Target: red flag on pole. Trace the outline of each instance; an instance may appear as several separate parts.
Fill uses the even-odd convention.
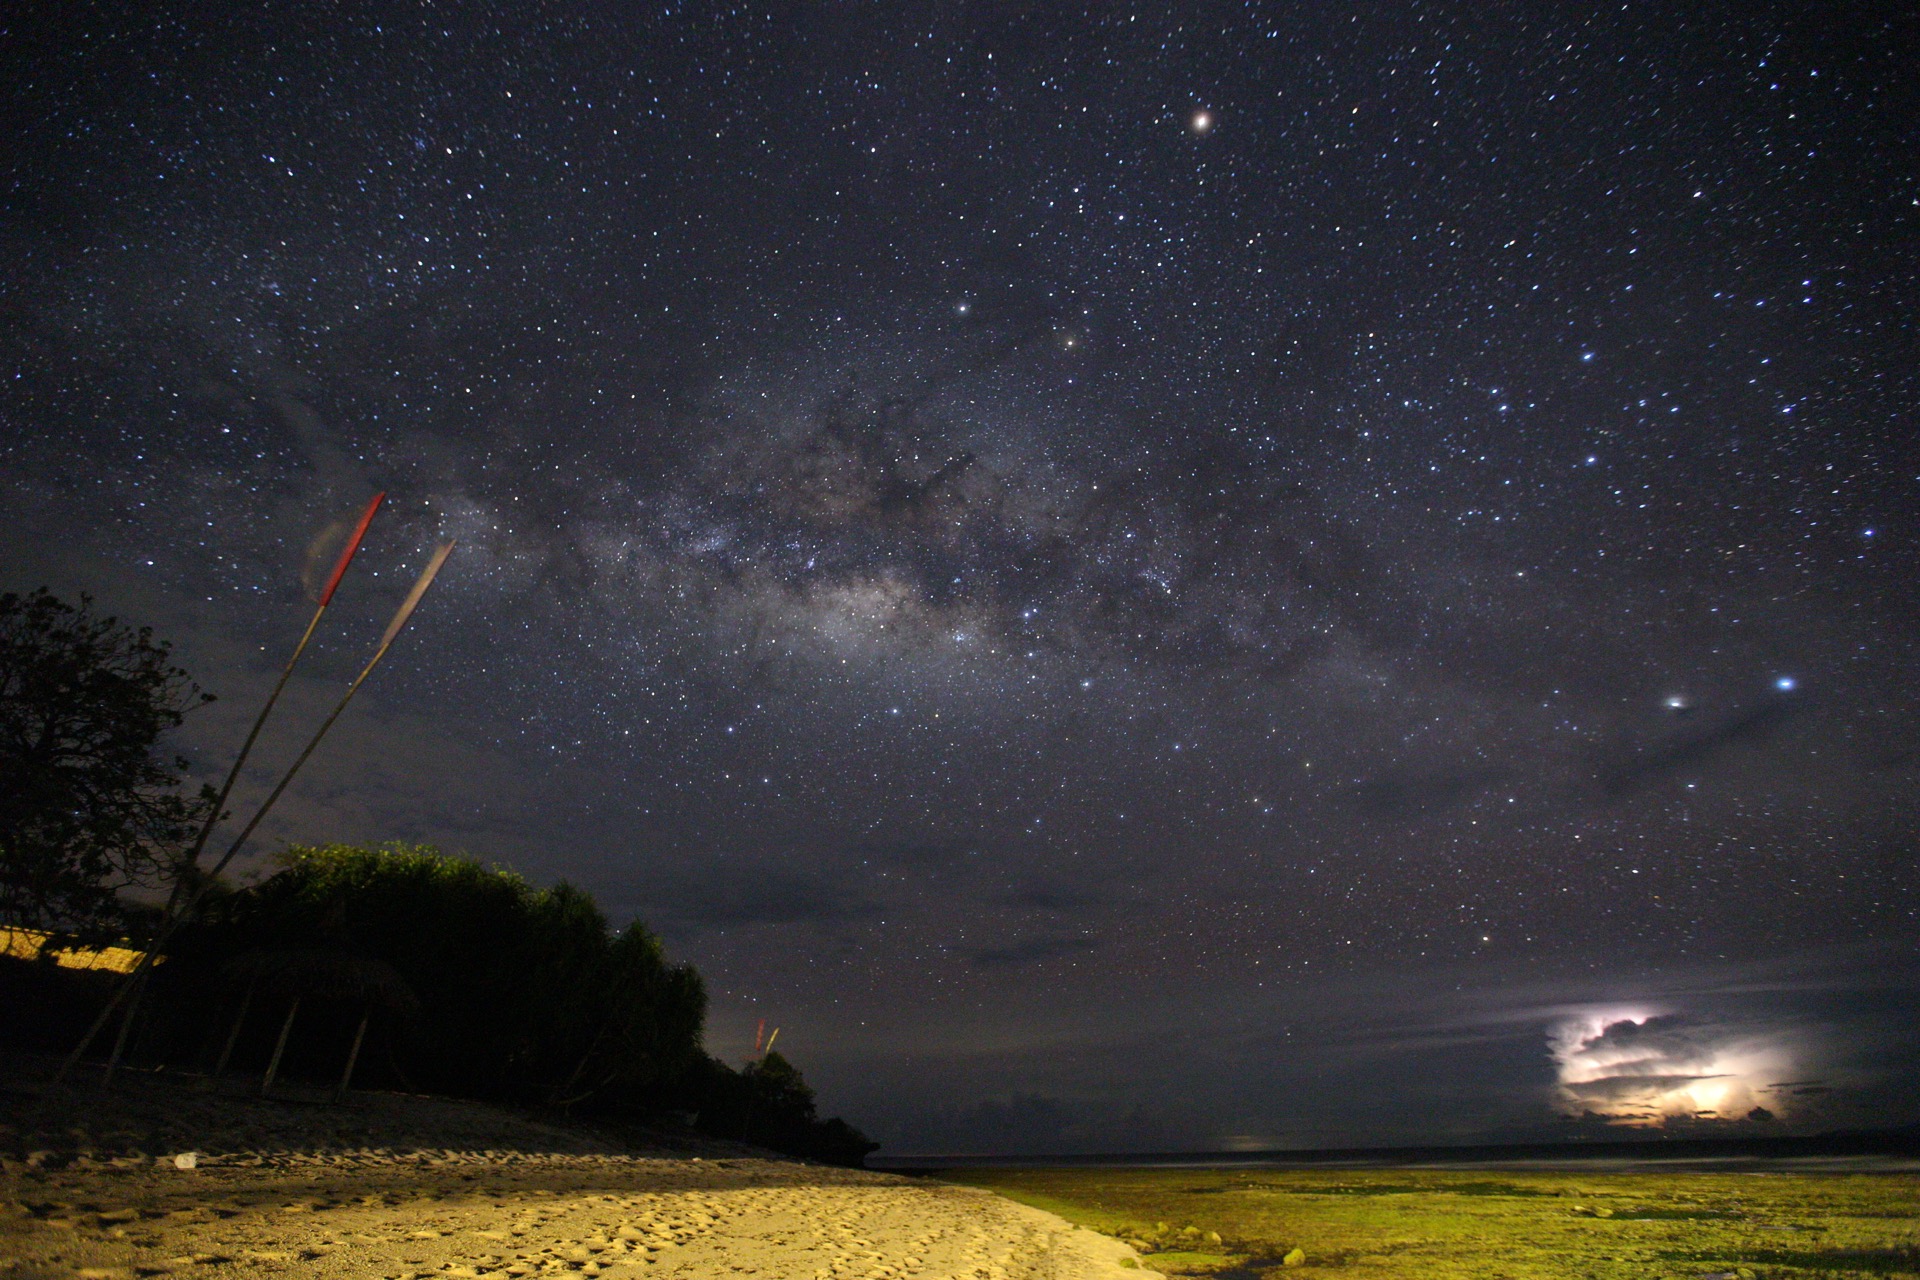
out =
[[[324,609],[329,603],[359,547],[377,510],[386,496],[385,491],[381,491],[372,498],[343,547],[335,567],[319,597],[318,604]]]
[[[213,830],[225,814],[225,806],[247,758],[319,624],[387,493],[382,491],[373,495],[344,545],[332,573],[321,592],[311,620],[252,725],[177,876],[164,913],[162,927],[138,967],[114,993],[55,1077],[61,1080],[84,1053],[128,992],[133,996],[107,1067],[107,1080],[117,1067],[148,968],[163,941],[170,937],[209,886],[210,882],[197,884],[192,874]],[[451,546],[442,548],[403,608],[403,615],[390,630],[388,642],[414,606]],[[216,878],[238,848],[238,843],[212,872]]]

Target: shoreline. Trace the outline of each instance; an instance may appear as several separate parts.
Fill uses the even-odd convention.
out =
[[[1910,1129],[1769,1137],[1730,1138],[1612,1139],[1564,1142],[1285,1150],[1043,1154],[1037,1155],[905,1154],[870,1157],[869,1167],[906,1172],[982,1169],[1084,1170],[1159,1169],[1479,1169],[1652,1172],[1771,1170],[1787,1171],[1904,1172],[1920,1171],[1920,1133]]]

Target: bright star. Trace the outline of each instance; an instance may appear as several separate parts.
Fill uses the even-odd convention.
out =
[[[1193,112],[1189,124],[1191,131],[1197,135],[1203,135],[1209,132],[1213,126],[1214,119],[1211,113],[1205,110]]]
[[[1797,686],[1797,681],[1794,677],[1788,676],[1781,676],[1774,682],[1776,688],[1782,691],[1793,691]]]

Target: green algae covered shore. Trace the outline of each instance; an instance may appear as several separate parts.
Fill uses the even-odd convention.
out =
[[[1339,1276],[1360,1280],[1782,1280],[1861,1280],[1920,1276],[1920,1176],[1910,1172],[1697,1172],[1385,1169],[1083,1169],[955,1170],[944,1178],[993,1190],[1134,1244],[1143,1266],[1166,1274],[1223,1278]]]

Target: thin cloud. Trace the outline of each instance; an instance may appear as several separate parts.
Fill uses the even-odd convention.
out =
[[[839,877],[787,868],[727,865],[706,867],[677,876],[659,904],[663,914],[683,925],[701,929],[729,928],[753,925],[783,925],[833,923],[871,916],[881,908],[872,897]]]
[[[1606,794],[1613,798],[1624,796],[1687,768],[1703,765],[1736,744],[1766,742],[1797,710],[1797,704],[1781,696],[1739,710],[1717,722],[1676,733],[1614,763],[1602,772],[1601,783]]]
[[[1073,936],[1047,936],[1027,940],[1004,947],[981,949],[962,952],[973,966],[979,968],[1002,968],[1026,966],[1077,954],[1092,950],[1096,944],[1090,939]]]

